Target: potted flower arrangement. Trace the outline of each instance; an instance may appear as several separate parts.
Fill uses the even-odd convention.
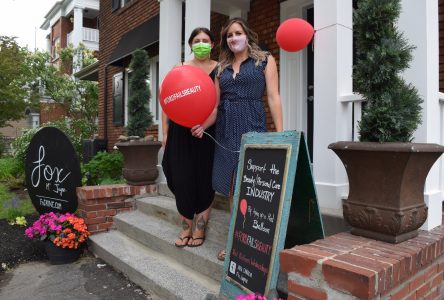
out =
[[[427,207],[424,202],[424,185],[428,172],[434,163],[444,151],[444,147],[434,144],[426,144],[412,143],[413,134],[421,122],[421,99],[415,87],[405,82],[399,74],[408,67],[412,57],[411,53],[413,49],[395,26],[401,10],[400,0],[361,0],[354,16],[354,30],[356,45],[356,59],[353,76],[355,90],[361,94],[366,101],[359,126],[360,142],[340,142],[329,145],[342,161],[346,169],[349,181],[349,195],[343,206],[343,214],[345,219],[352,227],[351,233],[393,243],[398,243],[417,236],[417,230],[427,219]]]
[[[149,101],[151,96],[147,81],[149,73],[148,68],[149,65],[147,51],[138,48],[133,54],[130,66],[132,72],[132,76],[129,83],[131,93],[128,101],[129,119],[126,129],[128,137],[120,137],[116,145],[122,153],[124,158],[123,175],[128,184],[135,185],[142,185],[154,183],[158,176],[157,163],[157,155],[162,143],[154,140],[152,136],[145,137],[146,131],[153,123],[151,114],[148,108]]]
[[[88,230],[83,218],[79,218],[73,214],[67,213],[63,214],[59,213],[50,212],[41,215],[33,224],[25,230],[25,234],[32,239],[38,239],[45,242],[45,249],[52,264],[62,264],[74,262],[79,258],[82,248],[85,244],[90,233]]]

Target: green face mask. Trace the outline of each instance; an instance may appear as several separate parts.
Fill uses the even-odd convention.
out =
[[[208,57],[211,51],[211,45],[208,43],[204,43],[200,42],[192,45],[192,51],[194,54],[196,58],[201,59]]]

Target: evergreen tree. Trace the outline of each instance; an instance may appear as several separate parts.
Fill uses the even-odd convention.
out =
[[[128,108],[129,112],[129,121],[126,129],[129,136],[135,136],[144,137],[146,130],[153,122],[153,118],[148,108],[149,102],[151,95],[147,82],[149,74],[149,69],[148,56],[145,50],[138,49],[133,53],[130,67],[133,73],[129,83],[131,94],[129,98]]]
[[[359,124],[360,136],[360,141],[379,142],[410,142],[413,138],[413,134],[421,122],[421,105],[422,101],[415,87],[407,83],[400,77],[400,73],[408,67],[412,57],[411,52],[415,47],[411,46],[399,31],[396,25],[401,9],[400,0],[359,0],[357,9],[354,14],[354,35],[356,43],[356,61],[353,76],[355,90],[361,94],[366,101],[363,111],[362,119]]]

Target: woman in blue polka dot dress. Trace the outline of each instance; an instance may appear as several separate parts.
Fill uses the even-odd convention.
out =
[[[228,21],[227,25],[222,29],[220,49],[219,68],[215,83],[218,97],[217,108],[209,118],[200,126],[195,126],[192,130],[194,136],[202,137],[204,130],[216,122],[216,139],[220,145],[216,145],[213,168],[213,188],[218,192],[229,197],[231,209],[234,184],[239,157],[239,151],[242,134],[249,132],[266,132],[266,114],[262,98],[266,90],[267,101],[276,131],[282,131],[283,127],[281,102],[278,87],[278,74],[275,60],[270,54],[261,50],[258,45],[257,34],[250,30],[243,19],[235,18]],[[218,255],[219,259],[223,260],[225,256],[225,251],[221,251]]]

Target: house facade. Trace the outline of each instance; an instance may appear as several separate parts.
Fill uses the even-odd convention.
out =
[[[325,218],[342,218],[342,201],[348,197],[348,182],[345,170],[341,162],[327,146],[332,142],[358,140],[357,123],[360,119],[362,98],[353,92],[352,77],[353,55],[353,34],[352,18],[354,1],[348,0],[176,0],[101,0],[100,5],[99,104],[99,137],[108,140],[108,149],[112,148],[119,135],[123,134],[128,118],[126,106],[129,94],[128,83],[132,71],[128,69],[132,51],[138,48],[146,49],[150,58],[150,85],[152,93],[151,110],[156,122],[148,132],[161,139],[161,112],[158,102],[158,85],[172,67],[191,53],[186,41],[193,28],[200,26],[209,27],[218,39],[224,21],[232,17],[244,17],[254,31],[258,33],[261,47],[271,52],[278,64],[280,88],[284,114],[284,129],[304,131],[312,161],[312,168],[321,212]],[[416,87],[424,100],[422,123],[415,134],[415,142],[444,144],[444,93],[444,80],[440,79],[440,32],[439,15],[444,14],[444,0],[431,0],[425,1],[403,0],[399,27],[411,43],[416,46],[410,68],[402,76]],[[302,51],[291,53],[281,50],[276,43],[275,34],[281,22],[294,17],[305,19],[313,25],[316,31],[312,43]],[[433,167],[428,176],[424,193],[429,210],[429,216],[423,228],[430,229],[441,224],[444,193],[444,163],[442,157]],[[271,131],[271,116],[267,120]]]
[[[44,17],[44,21],[40,28],[48,31],[46,51],[51,54],[51,63],[60,67],[61,61],[58,51],[71,45],[75,48],[82,44],[87,48],[94,51],[99,51],[99,23],[98,19],[99,11],[99,0],[64,0],[57,1]],[[48,97],[43,97],[40,102],[40,123],[43,124],[63,118],[66,114],[65,107],[61,104],[55,102]],[[81,67],[80,64],[75,63],[73,70],[68,70],[68,73],[80,71]],[[74,60],[79,59],[75,55]]]
[[[44,21],[40,28],[43,30],[50,30],[47,39],[47,51],[52,55],[52,63],[57,63],[59,60],[57,50],[63,48],[67,47],[71,44],[76,48],[81,43],[91,50],[98,51],[99,47],[99,22],[98,18],[99,12],[99,0],[63,0],[55,3],[45,16]]]

